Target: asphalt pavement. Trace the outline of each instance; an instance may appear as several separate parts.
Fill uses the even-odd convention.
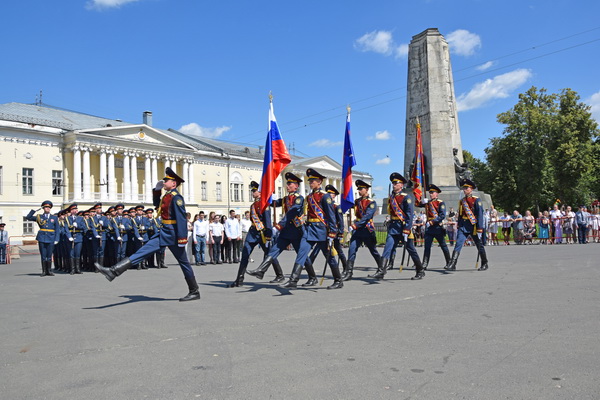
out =
[[[332,281],[329,271],[323,286],[286,290],[267,282],[274,277],[271,269],[262,281],[248,275],[243,288],[225,288],[235,278],[237,264],[194,266],[203,299],[182,304],[177,299],[188,292],[181,271],[167,250],[168,269],[130,270],[110,283],[100,274],[40,276],[39,260],[34,256],[23,257],[10,265],[0,265],[1,399],[473,399],[600,399],[600,244],[575,245],[486,247],[491,264],[489,271],[475,271],[475,248],[464,248],[456,272],[444,273],[442,252],[435,246],[425,280],[411,281],[414,269],[391,270],[383,281],[366,278],[376,269],[367,248],[359,249],[354,278],[338,291],[325,289]],[[285,272],[290,273],[295,253],[286,251],[279,257]],[[318,256],[315,269],[322,272],[325,258]],[[260,256],[258,248],[249,269],[257,267]]]

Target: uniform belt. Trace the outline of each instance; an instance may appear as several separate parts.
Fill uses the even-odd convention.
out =
[[[318,218],[310,218],[306,221],[313,223],[320,222],[324,222],[322,221]]]
[[[165,224],[176,224],[176,220],[162,220],[162,223]]]
[[[402,220],[400,218],[396,216],[393,216],[389,219],[394,220]]]
[[[70,233],[80,233],[83,231],[78,229],[74,229],[70,231],[72,232]]]
[[[55,230],[51,229],[40,229],[40,231],[49,232],[55,232]]]
[[[469,220],[468,216],[462,216],[462,219],[465,220]]]

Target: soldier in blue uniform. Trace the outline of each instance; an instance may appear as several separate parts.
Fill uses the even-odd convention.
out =
[[[102,203],[96,203],[93,207],[95,210],[95,215],[93,216],[93,220],[97,231],[100,236],[97,242],[97,251],[96,255],[97,261],[100,265],[104,265],[104,260],[107,243],[107,235],[108,229],[110,222],[107,216],[104,215],[102,211]]]
[[[354,265],[358,248],[363,244],[367,247],[378,265],[379,270],[382,262],[381,257],[376,249],[376,238],[375,227],[373,221],[373,217],[377,209],[377,205],[375,201],[370,199],[368,195],[370,185],[361,180],[356,180],[355,184],[357,188],[360,198],[356,199],[354,208],[356,221],[350,226],[353,229],[350,241],[348,253],[348,268],[342,276],[342,280],[345,281],[352,279]]]
[[[472,194],[473,190],[476,189],[475,183],[468,179],[461,180],[461,186],[463,190],[464,196],[459,202],[457,237],[456,244],[449,264],[444,268],[448,270],[455,270],[458,258],[463,245],[467,238],[471,236],[478,250],[482,263],[478,270],[483,271],[488,269],[488,262],[485,250],[481,240],[483,229],[483,215],[484,209],[480,199]]]
[[[414,245],[414,240],[411,232],[414,214],[414,207],[413,200],[409,194],[403,191],[404,184],[408,181],[400,174],[395,172],[390,175],[390,180],[393,186],[393,189],[390,195],[388,205],[388,212],[390,219],[387,229],[387,237],[382,257],[382,261],[376,273],[370,276],[381,280],[385,276],[387,269],[387,265],[392,256],[392,254],[399,242],[403,243],[405,248],[415,265],[416,271],[416,275],[410,279],[417,280],[422,279],[425,275],[424,270]]]
[[[84,222],[82,217],[78,215],[78,205],[74,203],[67,208],[68,215],[67,213],[66,222],[67,226],[73,239],[69,252],[70,254],[70,274],[81,274],[80,266],[83,241],[83,228]]]
[[[0,264],[6,264],[7,262],[7,256],[8,236],[8,232],[5,231],[4,228],[7,225],[4,223],[0,223]]]
[[[446,266],[449,265],[451,257],[445,240],[446,232],[443,226],[443,222],[446,217],[446,207],[444,202],[439,197],[439,193],[442,192],[440,188],[435,185],[431,184],[427,186],[431,199],[429,201],[424,197],[422,203],[418,206],[426,208],[427,226],[425,232],[425,241],[423,257],[423,269],[426,270],[429,262],[431,249],[434,238],[438,241],[440,247],[444,255]]]
[[[70,256],[72,245],[73,240],[74,240],[68,227],[66,218],[68,213],[67,209],[59,210],[58,216],[60,229],[59,227],[60,235],[59,243],[56,247],[58,248],[57,253],[57,257],[60,261],[59,262],[58,267],[61,272],[70,272],[71,268],[71,261]],[[55,262],[56,265],[56,259]]]
[[[132,229],[130,219],[124,215],[124,204],[120,203],[115,206],[116,215],[113,220],[116,237],[115,250],[115,260],[120,261],[126,257],[127,247],[128,242],[129,238],[129,233]]]
[[[264,253],[263,260],[267,257],[269,250],[267,246],[272,237],[272,226],[270,210],[268,206],[263,213],[260,210],[260,202],[261,192],[258,190],[259,184],[253,180],[250,184],[251,190],[254,201],[250,208],[250,216],[251,226],[246,236],[242,252],[241,260],[239,266],[236,280],[227,286],[230,288],[242,286],[244,277],[251,254],[256,245],[260,246]],[[284,278],[281,266],[276,258],[272,260],[273,268],[276,274],[275,282],[283,282]]]
[[[27,221],[34,221],[38,223],[39,230],[35,239],[38,241],[40,254],[41,255],[42,271],[41,276],[54,276],[52,269],[52,258],[54,246],[59,243],[60,235],[60,226],[58,222],[58,217],[50,213],[53,203],[48,200],[42,203],[40,209],[36,210],[32,209],[26,217]],[[45,210],[43,214],[33,215],[41,209]]]
[[[347,269],[347,261],[341,242],[343,238],[344,230],[344,215],[340,205],[337,205],[335,202],[336,196],[339,195],[339,191],[332,185],[327,185],[325,189],[330,196],[333,202],[336,219],[337,231],[337,235],[333,242],[333,247],[337,253],[339,260],[342,264],[343,268],[343,272],[345,273]],[[318,254],[319,250],[316,246],[312,251],[310,258],[311,263],[313,264]]]
[[[133,212],[130,208],[130,217],[134,233],[133,238],[130,242],[132,254],[136,252],[141,246],[142,248],[143,243],[148,241],[149,239],[147,235],[146,226],[144,219],[144,205],[137,205],[133,210]],[[145,258],[137,266],[137,270],[143,269],[147,269]]]
[[[116,215],[116,211],[114,206],[109,206],[104,214],[108,221],[104,226],[106,233],[106,243],[104,255],[104,264],[100,265],[112,265],[117,262],[116,257],[117,251],[117,247],[119,243],[117,239],[119,233],[117,229],[117,224],[115,220]]]
[[[153,208],[149,208],[144,211],[144,215],[143,219],[145,228],[145,234],[143,244],[144,246],[148,242],[151,237],[155,234],[157,230],[154,218],[153,217]],[[154,255],[151,255],[145,260],[147,268],[155,268],[154,259]]]
[[[245,272],[248,274],[256,277],[262,279],[264,274],[275,259],[291,244],[297,253],[296,262],[300,259],[308,260],[308,247],[301,249],[301,242],[304,231],[302,217],[304,213],[304,197],[297,192],[299,184],[303,180],[290,172],[286,172],[285,177],[288,194],[281,199],[273,201],[271,204],[277,207],[281,206],[285,214],[283,218],[278,223],[273,226],[275,244],[271,246],[268,255],[257,269]],[[309,278],[307,284],[316,281],[316,274],[309,261],[305,265]],[[280,279],[276,279],[270,282],[276,283]],[[293,269],[297,270],[295,264]],[[280,232],[275,236],[277,231]]]
[[[109,268],[96,265],[100,272],[110,281],[121,275],[134,264],[139,262],[163,248],[168,247],[179,263],[187,283],[189,291],[187,295],[179,299],[181,301],[200,300],[199,288],[192,268],[187,256],[185,249],[188,240],[186,212],[183,197],[176,188],[185,181],[167,166],[163,180],[158,182],[153,191],[153,202],[161,216],[163,225],[162,229],[151,238],[146,245],[142,247],[130,257],[125,258]],[[166,193],[161,197],[163,187]]]
[[[94,271],[94,263],[96,262],[97,242],[101,237],[97,232],[93,218],[90,210],[86,210],[81,213],[84,219],[84,236],[82,250],[82,270],[87,272]]]
[[[322,180],[326,178],[315,169],[309,168],[306,172],[311,190],[305,201],[305,205],[306,221],[300,247],[293,270],[288,281],[281,287],[295,288],[299,279],[302,268],[307,259],[310,252],[313,247],[321,251],[326,258],[332,272],[335,282],[326,289],[338,289],[343,287],[341,275],[336,259],[331,254],[331,250],[333,246],[333,242],[338,233],[337,222],[332,200],[329,194],[321,189]],[[309,281],[304,286],[311,286],[317,284],[317,277],[309,277]]]

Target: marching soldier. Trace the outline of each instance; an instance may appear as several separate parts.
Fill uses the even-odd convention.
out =
[[[414,213],[413,201],[409,195],[403,191],[404,184],[408,181],[401,174],[394,172],[389,176],[393,186],[392,192],[390,195],[388,205],[388,212],[390,219],[387,229],[387,238],[380,266],[375,274],[369,276],[374,278],[381,279],[385,276],[387,269],[387,264],[391,257],[394,250],[401,240],[406,250],[415,264],[416,274],[411,280],[418,280],[423,278],[425,274],[417,252],[414,246],[414,241],[411,231]]]
[[[444,255],[446,266],[448,266],[450,262],[450,254],[445,240],[446,232],[443,226],[443,222],[446,217],[446,210],[445,203],[439,198],[439,194],[442,191],[435,185],[431,184],[427,186],[431,199],[428,201],[425,197],[423,202],[420,206],[426,209],[427,226],[425,232],[425,238],[423,258],[423,269],[426,270],[430,259],[430,253],[434,238],[437,240]]]
[[[303,231],[304,197],[297,192],[299,184],[303,180],[288,171],[285,175],[288,194],[280,200],[273,201],[272,205],[277,207],[281,206],[285,214],[283,218],[278,223],[273,226],[273,234],[280,232],[277,236],[276,241],[269,251],[268,255],[257,269],[245,272],[248,274],[256,277],[262,279],[265,273],[276,258],[291,244],[297,253],[296,262],[294,266],[294,271],[298,271],[302,268],[295,268],[299,259],[307,260],[307,256],[309,251],[305,248],[301,250],[301,246]],[[305,264],[309,279],[306,284],[314,285],[317,281],[316,274],[309,260]],[[283,281],[283,276],[281,276],[270,282],[273,283],[278,283]],[[295,287],[295,284],[286,285],[285,287]]]
[[[40,276],[54,276],[52,269],[52,258],[54,246],[59,243],[60,235],[60,226],[58,222],[58,217],[53,215],[50,212],[53,204],[50,200],[42,202],[41,209],[43,209],[45,213],[34,216],[37,210],[32,209],[26,217],[27,221],[33,221],[37,222],[39,229],[36,238],[38,242],[42,266],[42,272]]]
[[[339,260],[342,264],[344,273],[347,269],[347,260],[341,243],[341,239],[343,239],[344,227],[344,215],[340,205],[337,205],[335,202],[336,196],[339,195],[339,191],[332,185],[327,185],[325,189],[332,199],[336,218],[337,230],[337,235],[333,242],[333,246],[339,257]],[[318,248],[315,247],[310,255],[310,259],[313,264],[318,254]]]
[[[322,180],[326,178],[315,170],[309,167],[306,172],[311,190],[306,199],[306,222],[303,237],[302,235],[301,246],[294,268],[287,283],[281,286],[284,287],[295,288],[300,276],[301,269],[313,247],[321,251],[325,256],[334,277],[334,283],[326,289],[338,289],[343,287],[343,284],[337,262],[331,254],[331,250],[333,246],[333,242],[338,233],[337,224],[333,202],[329,194],[321,189]],[[316,285],[317,281],[316,276],[308,281],[304,286]]]
[[[179,263],[188,286],[189,293],[178,300],[187,301],[200,299],[199,288],[192,268],[185,251],[188,239],[186,213],[183,197],[176,188],[185,181],[167,166],[163,180],[158,182],[153,191],[153,201],[160,213],[164,227],[150,239],[146,245],[142,247],[130,257],[125,258],[109,268],[96,265],[100,272],[110,281],[121,275],[134,264],[139,262],[163,248],[168,247]],[[161,194],[163,187],[166,191],[161,199]]]
[[[246,236],[243,249],[236,280],[227,286],[230,288],[242,286],[244,277],[251,254],[256,245],[260,246],[264,253],[264,260],[267,256],[269,251],[267,244],[271,239],[272,235],[271,222],[271,215],[269,207],[262,213],[259,208],[261,193],[258,189],[260,185],[253,180],[250,184],[251,191],[254,201],[250,208],[250,217],[251,225]],[[284,280],[282,269],[277,259],[273,259],[272,264],[276,275],[276,279],[279,283]]]
[[[468,179],[461,180],[461,186],[463,190],[464,196],[459,202],[457,239],[450,263],[444,268],[448,270],[455,270],[460,251],[466,240],[470,235],[476,246],[482,263],[478,270],[483,271],[488,269],[488,262],[485,250],[481,240],[483,229],[483,207],[480,199],[472,194],[473,190],[476,189],[475,183]]]
[[[367,247],[378,265],[378,271],[381,267],[382,263],[381,257],[376,249],[376,238],[375,227],[373,221],[373,217],[377,208],[376,202],[368,197],[368,191],[371,186],[362,180],[356,180],[355,184],[357,188],[360,198],[356,199],[354,208],[356,219],[351,228],[353,229],[348,252],[348,268],[342,276],[342,280],[345,281],[352,279],[354,265],[358,248],[363,244]]]

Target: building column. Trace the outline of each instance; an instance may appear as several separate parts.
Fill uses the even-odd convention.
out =
[[[73,150],[74,161],[73,172],[73,200],[80,200],[82,192],[81,181],[81,152],[79,147],[74,147]]]
[[[86,147],[87,148],[83,148],[83,200],[88,201],[92,201],[91,188],[91,182],[90,159],[90,149]]]
[[[189,184],[189,175],[188,177],[189,169],[189,165],[187,161],[184,161],[183,165],[182,174],[182,179],[186,182],[181,186],[182,192],[181,194],[186,202],[190,199],[188,199],[189,188],[188,190]]]
[[[180,175],[177,172],[177,165],[176,160],[171,160],[170,167],[173,171],[174,173]]]
[[[306,196],[306,191],[305,180],[306,180],[304,176],[303,176],[299,178],[302,179],[302,182],[300,182],[300,193],[302,196]]]
[[[124,153],[123,170],[123,200],[126,201],[131,198],[131,187],[130,164],[130,160],[129,153]]]
[[[117,198],[117,187],[115,171],[115,151],[111,149],[108,153],[108,176],[107,180],[108,186],[107,184],[108,190],[108,199],[111,201],[115,201]]]
[[[99,169],[100,171],[98,181],[99,181],[100,195],[100,200],[105,202],[108,198],[108,191],[107,168],[107,158],[106,149],[100,149],[100,164]]]
[[[137,161],[137,154],[131,152],[130,164],[131,162],[131,172],[130,170],[131,178],[131,200],[136,203],[140,202],[139,201],[139,189],[138,184]]]
[[[157,181],[158,183],[158,175],[157,170],[158,172],[158,161],[157,156],[153,155],[151,159],[151,184],[154,185]]]
[[[194,178],[194,164],[192,161],[189,166],[188,179],[189,177],[188,184],[188,202],[191,203],[195,203],[194,187],[195,183]]]
[[[152,203],[152,194],[153,182],[151,177],[152,173],[152,162],[149,154],[146,154],[145,162],[144,167],[144,178],[143,193],[144,203]]]

